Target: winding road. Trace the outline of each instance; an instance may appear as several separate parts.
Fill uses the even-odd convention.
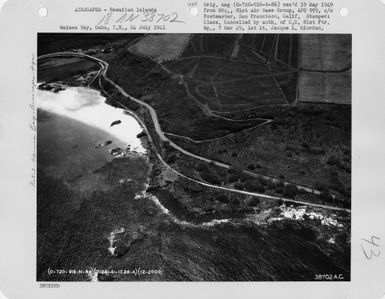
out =
[[[156,111],[148,104],[131,96],[120,86],[107,77],[108,63],[100,59],[83,53],[75,52],[59,52],[55,53],[47,54],[38,57],[38,60],[47,58],[62,57],[79,57],[86,58],[98,63],[102,67],[96,75],[99,79],[99,84],[102,91],[108,95],[108,93],[103,89],[102,78],[111,84],[125,97],[135,102],[141,106],[146,108],[150,113],[155,130],[161,140],[168,143],[171,147],[184,154],[193,158],[227,169],[231,168],[231,165],[203,157],[190,152],[184,149],[166,137],[165,133],[161,129]],[[159,160],[168,168],[180,176],[188,180],[210,188],[252,196],[269,199],[304,205],[333,210],[350,212],[349,209],[326,205],[307,202],[253,192],[244,191],[226,187],[218,186],[203,182],[187,176],[174,169],[168,164],[163,159],[154,146],[154,149]],[[138,121],[145,131],[146,132],[151,143],[155,144],[146,125],[139,117],[120,102],[116,101],[123,108]],[[274,182],[282,182],[285,184],[291,184],[293,183],[285,182],[276,178],[258,174],[245,170],[243,172],[249,175]],[[296,185],[298,189],[311,193],[320,194],[320,191],[304,186]]]

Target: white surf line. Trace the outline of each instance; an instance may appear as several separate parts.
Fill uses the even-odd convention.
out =
[[[94,269],[90,270],[88,273],[87,271],[87,276],[88,276],[91,282],[96,282],[100,281],[98,279],[98,271]]]
[[[121,229],[114,229],[110,234],[108,238],[110,245],[108,249],[112,256],[116,255],[115,254],[114,251],[115,253],[116,246],[114,247],[113,245],[117,234],[122,233],[125,231],[124,228],[119,228]]]
[[[157,117],[155,110],[148,104],[136,99],[124,92],[129,98],[140,104],[142,103],[146,107],[150,110],[150,114],[154,113],[156,118],[157,123],[153,123],[157,132],[158,132],[158,127],[161,132],[161,135],[159,134],[162,140],[168,141],[171,146],[183,153],[194,158],[210,163],[223,168],[230,169],[231,165],[206,158],[192,153],[187,151],[176,144],[166,137],[161,130]],[[309,193],[317,194],[318,195],[322,193],[320,191],[312,188],[281,180],[281,179],[264,175],[258,174],[247,170],[243,170],[244,173],[251,175],[255,177],[274,182],[282,182],[286,185],[295,185],[298,189],[303,190]],[[192,97],[198,104],[203,105],[190,93],[185,82],[187,93],[192,96]],[[109,79],[105,77],[110,83],[116,85],[118,88],[123,89],[122,88]],[[207,112],[212,115],[211,111]],[[223,119],[227,119],[226,117],[222,117]],[[154,122],[154,117],[152,121]]]
[[[182,174],[174,169],[165,162],[158,152],[156,152],[158,159],[167,167],[174,172],[180,176],[205,186],[227,191],[265,198],[277,200],[281,200],[285,202],[291,202],[293,203],[325,208],[334,210],[349,211],[348,209],[331,206],[324,205],[305,202],[286,198],[267,195],[265,194],[255,193],[218,186],[202,182],[189,177]],[[201,160],[205,161],[209,163],[212,162],[216,165],[229,169],[230,165],[205,158],[194,154],[187,151],[180,147],[164,136],[163,131],[161,136],[165,137],[165,140],[169,142],[170,145],[174,145],[173,147],[185,154]],[[298,189],[302,189],[311,193],[320,194],[320,191],[311,189],[307,187],[296,185]],[[116,85],[119,91],[121,90],[124,92],[123,95],[127,95],[131,99],[140,104],[140,101],[128,95],[120,86]],[[259,177],[265,177],[270,179],[272,178],[261,175],[245,170],[244,172],[251,175]],[[150,135],[144,123],[140,121],[148,136]],[[151,108],[148,110],[155,112],[152,107],[147,104],[143,102],[144,106]],[[114,82],[107,78],[106,78],[111,84],[115,84]],[[130,110],[127,107],[120,103],[126,110]],[[275,180],[280,181],[279,179],[273,178]],[[149,140],[153,143],[152,139]],[[286,184],[292,184],[287,182]],[[136,119],[139,120],[138,116]],[[159,123],[156,124],[159,126]]]
[[[306,202],[297,200],[280,197],[263,194],[246,191],[233,189],[225,187],[213,185],[208,183],[202,182],[195,179],[189,177],[177,171],[167,164],[157,152],[157,154],[158,158],[162,161],[164,165],[177,174],[182,177],[189,180],[202,185],[205,186],[225,191],[247,195],[269,199],[277,200],[281,200],[284,202],[286,202],[298,204],[310,206],[322,208],[333,210],[344,211],[351,212],[348,209],[325,205]]]
[[[288,202],[305,205],[323,208],[334,210],[351,212],[348,209],[331,206],[300,201],[297,200],[280,197],[263,194],[240,190],[224,187],[218,186],[203,182],[187,176],[174,169],[168,164],[164,160],[154,147],[154,150],[159,160],[169,169],[181,177],[199,184],[204,186],[226,191],[236,193],[269,199],[277,200],[281,200],[284,202]],[[150,134],[147,128],[143,122],[136,114],[132,112],[125,106],[119,102],[119,103],[125,110],[128,113],[135,117],[136,120],[140,123],[142,127],[145,131],[151,143],[154,143]],[[255,173],[249,172],[253,174]]]
[[[230,165],[212,160],[189,152],[177,145],[166,137],[160,127],[156,112],[150,105],[135,98],[126,93],[124,89],[118,85],[106,76],[108,66],[108,63],[100,59],[83,53],[65,52],[42,55],[45,57],[54,57],[66,55],[83,56],[103,64],[103,69],[99,78],[99,82],[101,85],[101,77],[102,77],[114,86],[121,94],[135,102],[147,108],[149,111],[152,118],[155,129],[161,139],[168,142],[173,147],[186,155],[228,169],[232,167]],[[259,197],[277,200],[318,207],[334,210],[338,210],[350,212],[350,210],[345,208],[340,208],[332,206],[311,203],[290,199],[245,191],[218,186],[199,181],[184,175],[174,169],[165,162],[158,152],[155,152],[157,156],[164,165],[180,176],[205,186],[227,191]],[[245,170],[243,172],[257,177],[264,178],[274,181],[282,181],[278,179],[258,174]],[[303,186],[292,184],[297,186],[298,189],[304,190],[310,193],[320,194],[320,191]],[[145,130],[150,141],[154,144],[147,128],[143,122],[133,112],[132,113]],[[117,100],[115,101],[129,111],[129,109]],[[292,183],[284,182],[288,185]]]
[[[246,195],[250,195],[256,197],[260,197],[268,199],[281,200],[284,202],[290,202],[305,205],[323,208],[334,210],[351,212],[348,209],[325,205],[306,202],[290,199],[268,195],[264,194],[251,192],[224,187],[214,185],[197,180],[189,177],[172,168],[169,164],[167,164],[158,152],[154,149],[155,152],[158,158],[165,166],[178,175],[186,179],[202,185],[208,187],[235,193],[238,193]],[[126,111],[135,117],[141,125],[145,131],[151,143],[153,143],[152,138],[147,128],[141,119],[132,112],[125,106],[123,104],[119,103],[122,107],[124,107]]]
[[[187,176],[174,169],[168,164],[164,160],[154,146],[154,151],[158,158],[162,163],[164,165],[169,169],[181,177],[199,184],[204,186],[226,191],[236,193],[269,199],[277,200],[281,200],[284,202],[288,202],[305,205],[324,208],[333,210],[344,211],[350,212],[350,210],[343,208],[341,208],[319,204],[317,204],[290,199],[263,194],[234,189],[225,187],[218,186],[203,182]],[[155,144],[154,143],[150,134],[145,124],[136,114],[129,110],[126,106],[119,102],[117,103],[124,108],[126,112],[133,116],[141,125],[145,131],[151,143]]]
[[[338,220],[332,217],[324,215],[318,211],[306,211],[306,207],[299,207],[287,206],[283,205],[278,208],[281,210],[280,214],[275,217],[271,217],[266,221],[269,222],[280,221],[284,219],[299,220],[305,220],[304,216],[306,215],[310,219],[316,219],[320,221],[322,225],[328,226],[343,227],[343,224],[339,223]]]
[[[145,189],[138,194],[136,194],[134,199],[138,200],[139,199],[148,199],[152,201],[159,209],[162,213],[170,218],[172,222],[181,226],[192,228],[205,228],[212,227],[216,225],[219,225],[223,223],[227,223],[231,221],[231,219],[214,219],[210,221],[201,223],[200,224],[178,219],[173,213],[162,204],[156,196],[152,194],[148,194],[147,191],[146,191],[149,185],[149,179],[148,179],[146,184],[145,185]]]

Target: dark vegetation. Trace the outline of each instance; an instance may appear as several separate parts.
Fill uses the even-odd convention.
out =
[[[339,245],[328,245],[327,241],[331,234],[332,230],[320,224],[319,220],[312,220],[308,219],[304,221],[295,221],[291,220],[277,221],[266,227],[266,231],[255,231],[250,225],[250,233],[257,234],[261,233],[264,238],[257,238],[258,242],[250,244],[255,252],[252,256],[258,256],[260,251],[255,249],[265,245],[267,239],[270,247],[269,252],[278,246],[290,255],[294,252],[311,250],[311,257],[306,254],[293,256],[293,259],[306,260],[306,265],[313,265],[317,268],[332,268],[337,266],[346,279],[349,279],[349,236],[349,225],[345,224],[347,229],[341,230],[336,235],[336,241]],[[173,184],[173,192],[155,191],[156,195],[163,204],[170,202],[171,211],[181,219],[198,220],[203,221],[210,215],[217,219],[242,217],[241,215],[248,212],[250,208],[259,209],[260,204],[280,204],[269,201],[263,203],[259,198],[253,197],[249,198],[231,193],[220,193],[182,179]],[[244,235],[248,228],[243,226],[238,232],[233,232],[236,227],[224,224],[211,228],[217,231],[222,229],[227,232],[227,236],[238,234],[236,242],[244,244]],[[226,242],[227,238],[218,237],[217,246],[222,245],[227,248],[225,252],[231,250],[233,243]],[[281,250],[274,251],[274,255],[263,253],[263,258],[273,258],[275,264],[279,258]],[[286,265],[282,273],[276,269],[272,272],[290,276]],[[251,255],[245,254],[241,260],[248,259]],[[238,171],[230,168],[230,176]],[[203,171],[208,168],[197,165]],[[190,200],[182,195],[189,194]],[[199,230],[199,234],[201,237],[203,231]],[[290,266],[294,263],[291,257]],[[250,270],[250,275],[253,275],[254,271]],[[206,263],[212,261],[208,259]]]
[[[232,167],[226,170],[212,163],[199,162],[195,159],[179,153],[178,158],[172,165],[177,170],[194,179],[201,180],[214,185],[262,194],[314,203],[324,204],[346,208],[350,208],[350,198],[347,193],[339,192],[336,190],[317,182],[314,186],[315,190],[325,191],[318,195],[299,188],[294,183],[284,183],[284,175],[279,176],[281,180],[276,179],[270,180],[263,177],[255,172],[250,173],[248,169],[239,167]],[[166,151],[164,154],[166,158],[171,155]],[[175,151],[173,148],[170,153]],[[333,186],[337,185],[334,181]],[[330,195],[327,197],[325,192]]]
[[[160,124],[164,131],[190,137],[197,140],[202,140],[224,136],[228,134],[235,133],[255,126],[263,122],[260,120],[255,120],[236,122],[226,120],[207,116],[202,111],[190,97],[186,92],[185,88],[159,67],[156,63],[144,58],[126,52],[122,52],[117,55],[109,62],[110,66],[108,72],[108,76],[116,83],[120,85],[131,95],[143,100],[151,105],[157,112]],[[126,99],[123,99],[124,103],[130,102]]]
[[[116,269],[125,268],[133,265],[151,268],[151,264],[159,265],[161,261],[157,255],[156,237],[152,236],[150,226],[157,227],[160,222],[153,219],[158,209],[148,201],[141,201],[139,206],[138,201],[133,201],[134,193],[130,188],[117,187],[109,192],[95,191],[89,198],[81,197],[65,188],[61,182],[53,180],[39,172],[37,212],[38,217],[37,244],[37,281],[79,281],[90,280],[85,274],[69,274],[69,269],[89,270],[95,267],[99,269]],[[117,256],[113,258],[107,249],[109,245],[107,238],[116,227],[122,227],[126,229],[126,233],[119,235],[120,241],[117,245]],[[48,275],[47,268],[64,269],[68,272],[62,275],[56,274]],[[114,276],[118,280],[131,280],[136,278],[126,276],[120,277]],[[146,278],[151,280],[158,276]]]
[[[294,198],[295,196],[298,192],[298,190],[296,186],[294,185],[289,184],[285,186],[283,190],[283,196],[289,198]]]
[[[218,185],[221,183],[221,179],[217,173],[213,170],[211,169],[207,169],[200,173],[201,176],[203,180],[208,181],[206,182],[212,183]]]
[[[247,113],[236,113],[225,115],[236,119],[245,118],[272,118],[275,122],[250,131],[240,132],[252,122],[229,122],[230,128],[226,127],[226,121],[206,117],[187,94],[179,78],[166,73],[151,61],[121,52],[117,58],[109,62],[111,66],[109,76],[133,95],[149,103],[157,111],[162,129],[166,131],[190,137],[199,140],[218,137],[234,132],[239,132],[214,142],[198,144],[176,137],[169,137],[189,151],[217,160],[247,168],[252,171],[287,180],[296,183],[313,187],[319,183],[326,187],[330,192],[344,198],[344,202],[349,202],[350,190],[350,110],[349,106],[309,104],[298,104],[293,107],[278,106],[251,110]],[[234,183],[234,187],[243,190],[264,190],[264,188],[249,183],[245,186],[248,177],[232,175],[224,180],[209,168],[204,171],[200,171],[200,178],[210,183],[220,185],[225,182]],[[180,62],[170,62],[167,66],[174,70],[188,71],[197,62],[196,76],[215,76],[207,67],[211,64],[216,67],[215,59],[202,58],[186,60],[187,68]],[[295,198],[298,193],[293,186],[276,186],[275,192],[289,198]],[[195,81],[186,78],[192,96],[196,96]],[[178,162],[175,155],[171,155],[167,158],[173,163]],[[232,71],[236,66],[235,62],[229,62]],[[263,62],[260,69],[253,66],[258,72],[263,72]],[[126,76],[120,75],[115,69],[125,72]],[[124,69],[135,69],[134,75]],[[337,168],[337,173],[332,171],[331,167]],[[275,65],[271,65],[272,69],[278,70]],[[250,162],[244,166],[243,161]],[[270,161],[269,165],[262,161]],[[146,88],[152,86],[152,91]],[[252,135],[258,138],[248,138]],[[325,202],[324,197],[320,201]]]
[[[259,182],[260,181],[254,180],[246,180],[244,184],[244,188],[248,191],[253,191],[261,193],[264,193],[265,191],[264,185]]]
[[[315,220],[297,221],[278,221],[267,227],[219,225],[209,229],[189,229],[175,224],[148,199],[134,200],[134,189],[129,186],[114,187],[109,193],[95,192],[88,200],[74,195],[61,183],[38,173],[38,243],[38,278],[49,280],[84,280],[84,277],[47,277],[47,266],[67,269],[75,266],[80,269],[94,265],[101,269],[117,269],[139,267],[151,269],[161,267],[166,271],[163,276],[134,278],[130,276],[100,276],[100,280],[154,279],[163,280],[313,280],[315,273],[342,273],[346,281],[350,279],[349,271],[350,259],[349,217],[345,215],[344,227],[335,234],[336,245],[326,243],[332,231]],[[214,119],[203,114],[181,84],[180,78],[166,73],[151,61],[125,52],[121,52],[108,58],[110,65],[108,76],[123,87],[128,93],[149,103],[157,112],[163,130],[197,139],[220,137],[233,132],[238,133],[214,142],[196,144],[177,138],[172,139],[184,148],[207,157],[235,165],[227,171],[212,164],[200,162],[180,154],[169,145],[158,140],[147,112],[137,104],[124,98],[106,81],[103,86],[108,94],[108,103],[118,107],[118,100],[138,114],[146,123],[157,149],[169,164],[185,174],[216,185],[232,186],[236,189],[330,204],[350,206],[350,107],[298,104],[293,107],[272,107],[224,115],[238,119],[261,117],[274,119],[273,123],[260,128],[239,133],[243,129],[254,127],[259,121],[230,122]],[[147,191],[155,196],[179,219],[198,223],[225,218],[241,218],[256,209],[282,205],[283,201],[265,201],[239,194],[217,191],[180,178],[173,183],[162,186],[154,185]],[[200,52],[221,57],[207,62],[219,65],[231,55],[236,35],[214,36],[196,35],[183,55],[196,55]],[[144,226],[146,237],[139,241],[123,239],[133,247],[121,246],[117,248],[118,257],[112,258],[107,251],[107,236],[116,226],[132,227],[136,225]],[[258,48],[267,62],[274,36],[269,34],[263,47],[259,37],[245,35],[241,42],[237,59],[257,62],[248,47]],[[322,191],[319,197],[299,190],[292,184],[275,183],[245,174],[246,170],[316,187]],[[296,75],[277,79],[287,101],[291,102]],[[39,40],[48,44],[39,48],[39,54],[67,46],[59,39],[56,45],[53,35]],[[204,62],[197,70],[197,78],[212,78],[217,70]],[[74,37],[71,48],[102,43],[103,35],[99,38],[81,41],[80,35]],[[231,88],[241,88],[242,84],[229,86],[224,84],[222,90],[225,101],[236,102],[235,93],[231,94]],[[231,70],[238,70],[230,61],[218,76],[222,81],[232,77]],[[289,59],[281,47],[278,56],[279,60]],[[280,71],[280,62],[268,65],[274,71]],[[258,67],[252,65],[256,72],[266,71],[266,66]],[[282,45],[290,45],[290,41],[281,36]],[[210,86],[203,86],[201,91],[210,94]],[[247,101],[247,94],[240,94],[240,101]],[[161,171],[154,166],[152,178]],[[121,38],[116,35],[105,38],[111,39]],[[240,67],[235,76],[242,76]],[[192,80],[190,87],[197,83]],[[63,204],[63,198],[69,199]]]
[[[71,81],[75,75],[84,75],[91,71],[95,71],[99,70],[100,66],[96,63],[92,61],[79,58],[72,58],[61,58],[62,62],[64,60],[72,61],[71,62],[57,65],[53,67],[50,65],[51,59],[43,59],[38,61],[38,66],[37,79],[38,83],[43,81],[47,83],[59,81]]]
[[[260,199],[256,197],[252,197],[249,201],[248,204],[253,207],[255,207],[259,205],[261,201]]]
[[[350,200],[351,156],[350,152],[351,142],[351,110],[350,106],[317,104],[298,104],[292,107],[276,107],[262,108],[258,111],[250,112],[250,117],[263,117],[275,119],[272,123],[246,132],[242,132],[216,141],[199,144],[193,144],[189,141],[178,138],[171,138],[178,144],[194,153],[233,165],[241,169],[247,169],[253,172],[267,175],[301,185],[309,186],[318,190],[329,189],[328,193],[336,194],[346,205]],[[296,192],[292,187],[277,187],[277,192],[292,198]],[[241,180],[236,174],[229,177],[230,182]]]
[[[101,45],[105,45],[112,42],[123,39],[128,41],[132,40],[141,36],[143,34],[111,34],[97,33],[93,34],[75,33],[38,33],[38,56],[45,54],[56,52],[69,50],[74,49],[85,49],[87,50],[92,47]]]

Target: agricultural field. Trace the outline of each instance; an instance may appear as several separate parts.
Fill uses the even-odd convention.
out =
[[[301,91],[299,94],[299,102],[330,103],[350,105],[351,103],[351,69],[343,72],[327,74],[320,72],[303,72],[299,81],[299,88]],[[330,87],[325,90],[324,86]]]
[[[187,57],[163,63],[166,68],[172,72],[181,75],[185,82],[187,88],[192,96],[203,105],[205,105],[212,110],[222,112],[236,111],[248,109],[266,105],[285,104],[291,101],[293,91],[289,90],[291,85],[296,82],[297,76],[293,70],[281,63],[266,64],[263,58],[256,56],[254,61],[246,61],[230,60],[223,57],[214,57],[201,55],[197,57]]]
[[[125,86],[130,93],[151,105],[157,112],[160,124],[162,128],[165,132],[189,137],[195,140],[206,140],[221,137],[247,129],[254,127],[263,123],[263,119],[244,120],[235,122],[224,118],[219,118],[208,115],[197,105],[192,94],[190,94],[178,77],[171,75],[165,71],[155,63],[138,56],[134,56],[128,53],[121,53],[119,56],[109,62],[110,66],[109,73],[113,80],[123,86]],[[129,71],[131,68],[135,68],[136,72]],[[120,74],[127,74],[124,76]]]
[[[238,169],[274,178],[285,183],[300,185],[322,192],[322,197],[309,197],[309,201],[320,202],[330,201],[329,193],[336,198],[339,205],[350,206],[351,174],[350,164],[351,160],[351,107],[333,104],[333,89],[323,89],[326,80],[320,80],[313,82],[323,91],[327,103],[329,97],[331,104],[311,104],[313,95],[318,94],[302,85],[305,81],[298,81],[298,59],[294,59],[299,50],[291,45],[298,41],[296,36],[256,38],[246,35],[227,35],[214,42],[216,36],[193,35],[183,53],[179,58],[158,63],[142,57],[122,52],[110,62],[110,75],[113,80],[126,88],[129,92],[147,103],[156,110],[161,128],[172,142],[196,155],[230,165]],[[205,178],[190,172],[200,161],[190,161],[183,166],[187,158],[179,155],[175,167],[184,173],[200,180]],[[297,93],[303,97],[308,92],[307,103],[301,103]],[[269,48],[275,48],[275,59],[269,58]],[[349,87],[349,81],[345,79],[339,92]],[[322,74],[328,80],[333,80],[334,73],[328,77]],[[218,180],[223,183],[228,182],[228,177]],[[286,53],[283,49],[286,45],[289,49]],[[128,71],[135,68],[135,74]],[[319,76],[318,72],[311,75]],[[128,74],[123,77],[120,73]]]
[[[136,43],[130,46],[128,49],[131,53],[141,56],[148,57],[155,60],[155,61],[160,62],[174,59],[180,56],[188,42],[190,38],[190,34],[162,34],[160,35],[152,34],[148,35]]]
[[[314,280],[314,273],[339,273],[343,280],[350,281],[351,146],[351,57],[349,36],[276,34],[186,34],[68,35],[42,34],[39,38],[39,54],[54,53],[39,59],[38,77],[41,95],[51,96],[57,105],[85,110],[83,121],[64,120],[46,112],[39,111],[38,166],[38,280],[88,280],[111,281],[134,280],[199,281]],[[137,277],[114,273],[77,276],[49,276],[46,270],[51,264],[58,268],[81,268],[124,269],[130,267],[143,267],[160,270],[160,274]],[[40,96],[41,105],[48,98]],[[58,125],[49,126],[54,119]],[[90,126],[81,122],[88,119]],[[332,62],[341,59],[337,65]]]

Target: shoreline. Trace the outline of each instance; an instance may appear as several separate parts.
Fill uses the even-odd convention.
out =
[[[158,129],[154,122],[153,117],[157,118],[156,113],[152,107],[145,103],[132,97],[126,93],[122,87],[118,86],[110,79],[106,75],[108,67],[108,63],[100,59],[81,53],[53,53],[51,54],[44,55],[44,58],[49,57],[59,57],[67,55],[82,56],[93,61],[97,61],[102,67],[98,74],[99,80],[99,85],[101,92],[105,94],[107,99],[114,101],[119,106],[123,107],[125,111],[134,117],[138,121],[140,126],[145,130],[150,141],[154,147],[155,154],[164,165],[172,170],[178,175],[193,182],[195,182],[205,186],[220,190],[267,199],[281,200],[289,203],[319,207],[331,210],[340,210],[350,213],[349,209],[333,206],[309,202],[286,198],[279,196],[275,196],[233,189],[232,188],[222,187],[198,180],[181,173],[173,168],[165,162],[163,157],[158,153],[157,144],[153,141],[162,138],[168,140],[164,135],[151,137],[150,130],[145,124],[147,111],[148,109],[154,128],[150,129],[160,130],[158,123]],[[139,110],[143,111],[140,117],[136,112],[132,111],[124,105],[119,100],[108,94],[103,87],[102,78],[115,89],[117,89],[118,93],[127,98],[131,101],[140,106]],[[197,155],[191,154],[178,146],[179,145],[172,146],[177,150],[181,150],[183,154],[186,154],[193,158],[198,157]],[[229,165],[213,161],[214,164],[225,168],[229,168]],[[207,162],[212,160],[205,158],[199,157],[199,159]],[[160,146],[162,150],[162,145],[160,145]]]

